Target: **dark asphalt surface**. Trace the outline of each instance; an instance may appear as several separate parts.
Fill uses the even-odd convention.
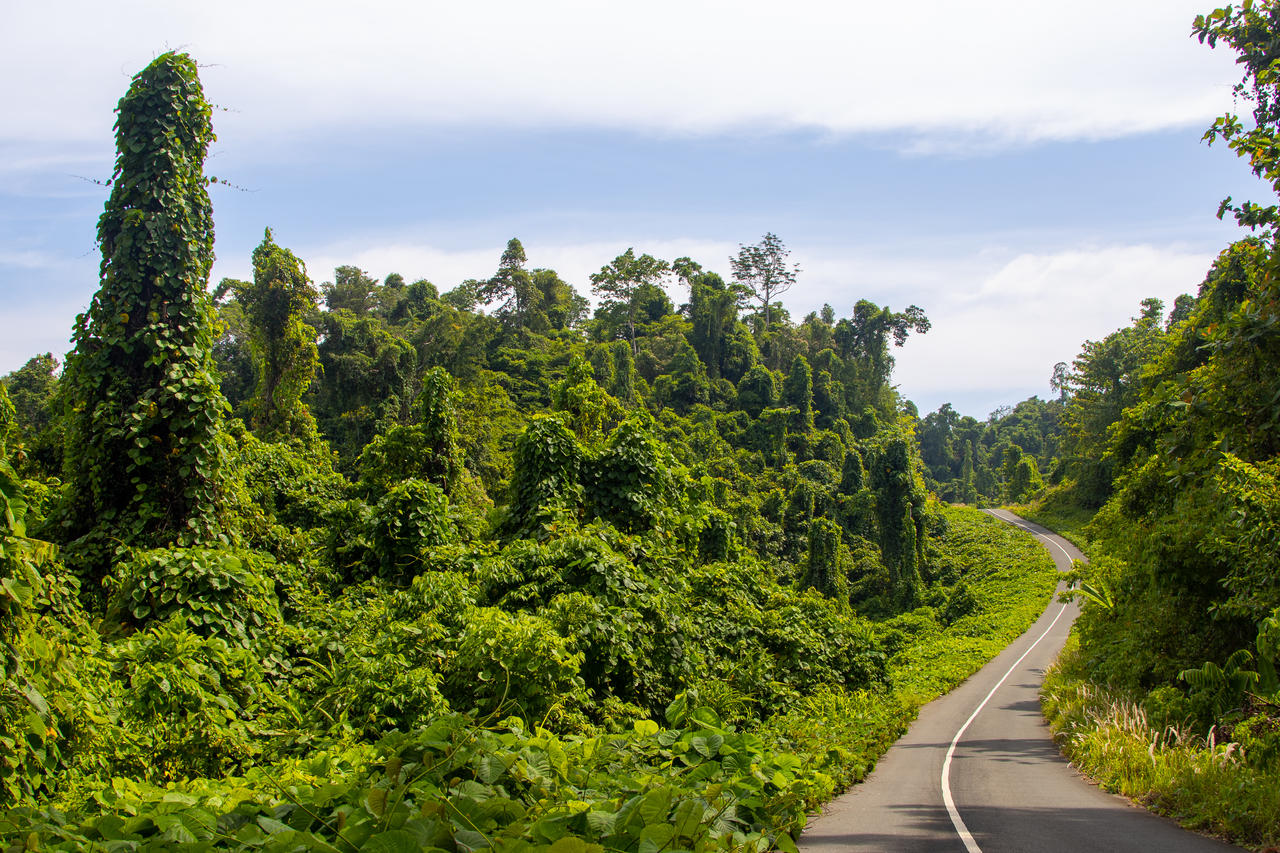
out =
[[[984,668],[947,695],[925,706],[911,728],[884,756],[868,779],[828,805],[822,816],[811,820],[798,845],[806,853],[853,851],[968,853],[1115,851],[1188,853],[1242,849],[1191,833],[1164,819],[1088,783],[1061,757],[1042,718],[1038,693],[1045,670],[1061,649],[1078,609],[1054,599],[1037,622]],[[992,510],[993,515],[1028,530],[1043,542],[1062,572],[1081,554],[1069,542],[1006,511]],[[963,839],[944,802],[942,779],[945,758],[952,741],[989,693],[990,698],[957,741],[949,772],[949,785],[958,817],[971,837]]]

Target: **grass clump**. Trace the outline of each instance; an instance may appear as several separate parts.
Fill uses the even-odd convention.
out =
[[[1280,764],[1250,760],[1250,746],[1232,738],[1234,732],[1211,729],[1201,736],[1190,723],[1169,719],[1150,693],[1144,702],[1089,681],[1077,638],[1073,634],[1058,661],[1048,672],[1042,691],[1043,709],[1061,749],[1074,765],[1108,791],[1127,796],[1189,828],[1215,834],[1244,845],[1265,849],[1280,844]]]

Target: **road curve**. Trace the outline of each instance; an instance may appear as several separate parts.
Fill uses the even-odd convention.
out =
[[[820,817],[811,820],[798,845],[806,853],[849,851],[971,853],[1118,851],[1177,853],[1237,852],[1240,848],[1185,831],[1172,822],[1090,785],[1061,757],[1042,718],[1038,693],[1045,670],[1061,649],[1077,612],[1075,604],[1065,606],[1054,599],[1036,623],[975,675],[947,695],[925,706],[907,733],[884,755],[869,778],[829,804]],[[1061,572],[1083,555],[1066,540],[1007,511],[989,510],[994,516],[1027,530],[1044,543]]]

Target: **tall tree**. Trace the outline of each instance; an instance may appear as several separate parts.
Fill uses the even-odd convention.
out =
[[[677,273],[690,289],[690,300],[687,313],[692,325],[689,339],[706,368],[710,379],[719,379],[726,359],[729,342],[737,324],[737,305],[740,287],[728,287],[718,274],[702,271],[701,267],[687,258],[680,258],[674,264]]]
[[[734,279],[746,289],[750,299],[760,303],[763,310],[765,331],[769,330],[772,302],[793,286],[800,271],[799,265],[789,265],[786,261],[791,252],[774,233],[766,233],[760,243],[749,245],[741,244],[738,256],[730,258]]]
[[[269,440],[291,436],[304,437],[315,433],[315,421],[300,399],[312,381],[318,361],[315,329],[301,319],[316,307],[319,294],[306,273],[305,266],[292,252],[276,244],[268,227],[262,243],[253,251],[254,278],[252,282],[236,282],[235,293],[248,321],[251,347],[254,355],[257,383],[253,406],[254,427],[261,436]]]
[[[213,220],[203,163],[213,135],[210,106],[204,98],[195,63],[188,55],[165,52],[137,75],[117,108],[117,155],[109,197],[97,229],[102,253],[101,284],[86,313],[78,316],[64,378],[70,410],[66,454],[69,492],[64,513],[64,539],[77,541],[82,568],[104,573],[115,547],[185,545],[214,541],[220,533],[216,509],[220,464],[216,438],[225,405],[212,369],[213,309],[205,288],[213,258]]]
[[[849,401],[851,410],[871,403],[885,407],[885,401],[881,399],[886,394],[894,360],[889,351],[889,338],[898,347],[903,346],[912,330],[920,334],[926,333],[932,325],[921,308],[912,304],[904,312],[894,312],[887,306],[881,307],[867,300],[859,300],[854,307],[853,318],[839,321],[834,333],[834,339],[845,367],[844,381],[847,392],[854,398]]]
[[[646,254],[636,257],[633,248],[629,248],[590,277],[595,294],[601,299],[600,310],[605,311],[618,311],[623,314],[633,355],[638,355],[638,347],[636,343],[636,321],[640,306],[640,298],[645,292],[645,286],[660,287],[671,267],[669,263]]]
[[[539,307],[541,294],[526,266],[527,258],[521,242],[513,237],[508,243],[500,259],[498,271],[490,279],[478,285],[477,294],[480,301],[487,304],[498,302],[495,314],[517,328],[527,327],[529,315]]]
[[[346,310],[358,317],[366,316],[376,304],[375,292],[379,284],[364,271],[352,265],[343,265],[335,269],[333,282],[326,282],[320,285],[328,311]]]

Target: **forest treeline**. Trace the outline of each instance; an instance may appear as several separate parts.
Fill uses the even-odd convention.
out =
[[[117,164],[100,224],[101,286],[75,325],[66,361],[39,355],[0,382],[0,661],[0,839],[26,849],[604,850],[789,848],[809,809],[864,774],[924,702],[968,675],[1036,618],[1056,581],[1052,564],[1031,540],[981,514],[932,501],[923,476],[914,411],[892,388],[893,349],[930,326],[923,312],[858,302],[844,319],[828,308],[795,322],[778,299],[799,276],[775,234],[740,248],[728,279],[686,257],[667,261],[628,248],[590,279],[595,306],[511,239],[490,276],[441,290],[427,279],[373,278],[349,265],[318,285],[270,229],[252,255],[253,278],[210,284],[213,212],[202,162],[214,135],[192,58],[169,52],[138,74],[117,109]]]

